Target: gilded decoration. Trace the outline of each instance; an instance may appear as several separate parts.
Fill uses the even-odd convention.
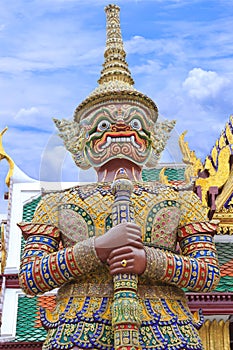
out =
[[[187,164],[187,168],[185,172],[186,181],[189,182],[194,179],[196,188],[201,188],[198,191],[204,205],[209,205],[214,212],[213,219],[219,220],[219,224],[217,232],[219,234],[233,234],[232,211],[233,173],[231,165],[231,161],[233,142],[233,116],[231,116],[220,136],[217,140],[209,156],[206,157],[204,164],[201,163],[201,160],[196,157],[195,152],[190,150],[188,144],[184,139],[186,132],[181,135],[179,141],[180,146],[183,156],[184,163]],[[213,197],[210,199],[212,187],[213,189]]]
[[[210,320],[206,320],[202,327],[201,327],[199,331],[204,347],[205,350],[229,350],[230,348],[230,342],[229,325],[229,321],[220,320],[220,321],[215,320],[211,321]]]
[[[10,186],[10,180],[13,174],[14,168],[14,163],[12,159],[5,151],[3,145],[3,141],[2,141],[4,133],[6,132],[8,128],[7,127],[3,129],[0,134],[0,161],[4,159],[8,162],[9,166],[9,169],[6,177],[5,182],[8,187]]]
[[[185,132],[180,137],[179,142],[181,150],[183,155],[183,159],[184,163],[188,165],[185,174],[187,180],[190,181],[193,177],[195,180],[195,186],[200,186],[202,191],[202,201],[204,205],[207,205],[208,200],[207,195],[209,188],[215,186],[221,188],[227,181],[229,177],[230,173],[230,158],[232,151],[231,145],[228,144],[227,140],[223,143],[224,137],[223,139],[224,132],[223,132],[213,148],[211,154],[207,156],[203,165],[200,160],[196,157],[195,152],[190,150],[187,142],[184,141]],[[200,176],[205,173],[206,174],[205,178]]]
[[[222,235],[228,234],[233,235],[233,207],[230,207],[227,209],[223,207],[221,210],[215,212],[213,217],[218,220],[220,221],[217,233],[220,234],[224,234]]]
[[[0,246],[0,270],[1,274],[3,274],[5,269],[6,263],[7,254],[6,250],[5,237],[5,224],[3,223],[1,223],[0,234],[1,239]]]
[[[110,5],[105,8],[107,23],[106,29],[107,31],[106,39],[105,60],[100,78],[98,81],[99,85],[76,109],[74,116],[74,120],[78,122],[82,119],[85,119],[89,109],[92,105],[99,106],[97,104],[112,101],[117,102],[120,100],[139,102],[148,108],[151,119],[156,122],[158,115],[158,110],[156,104],[147,96],[138,91],[133,87],[134,81],[131,76],[131,74],[126,61],[126,54],[124,49],[122,37],[121,33],[119,13],[120,9],[117,5]]]

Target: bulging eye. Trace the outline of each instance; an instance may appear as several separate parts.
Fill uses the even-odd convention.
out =
[[[135,118],[136,119],[133,119],[130,123],[130,127],[131,125],[132,129],[136,130],[140,130],[142,129],[142,125],[140,121],[141,120],[139,120]]]
[[[110,128],[110,122],[107,120],[104,120],[100,121],[97,127],[97,131],[104,131]]]

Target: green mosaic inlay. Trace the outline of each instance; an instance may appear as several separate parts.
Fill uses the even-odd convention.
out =
[[[111,214],[106,218],[105,223],[105,231],[108,231],[112,226],[112,214]]]
[[[233,277],[229,276],[224,276],[220,278],[220,281],[218,285],[212,292],[220,292],[222,293],[233,292]],[[186,288],[182,288],[184,292],[193,292],[189,290]]]
[[[26,241],[24,239],[23,234],[21,237],[21,244],[20,257],[22,257],[23,252],[25,245]]]
[[[217,242],[215,243],[218,255],[218,258],[220,266],[224,265],[226,263],[231,260],[232,260],[233,244],[233,243],[219,243]],[[233,268],[232,266],[232,270],[233,272]]]
[[[215,292],[233,292],[233,277],[229,276],[224,276],[220,278],[220,281],[218,285],[214,291]]]
[[[41,196],[33,200],[29,203],[25,204],[23,208],[23,221],[30,222],[32,219],[36,208],[41,199]]]
[[[39,196],[39,197],[24,205],[23,208],[23,215],[22,220],[28,222],[30,222],[32,219],[37,206],[41,199],[41,196]],[[23,250],[25,245],[25,241],[22,235],[21,240],[21,251],[20,256],[22,256]]]
[[[164,175],[168,177],[168,181],[184,181],[185,179],[184,175],[185,171],[185,167],[183,168],[177,168],[173,167],[175,168],[166,168]],[[142,177],[143,181],[159,181],[159,175],[162,169],[143,169],[142,172]]]
[[[37,297],[19,296],[18,301],[17,323],[16,324],[16,336],[14,341],[18,342],[19,341],[26,341],[31,342],[44,341],[47,334],[43,327],[35,327],[36,323],[36,318],[38,310]]]

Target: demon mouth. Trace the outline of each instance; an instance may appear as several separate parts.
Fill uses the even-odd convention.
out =
[[[138,149],[140,149],[141,146],[140,145],[136,143],[134,134],[133,136],[127,137],[115,137],[107,136],[106,141],[101,147],[101,149],[104,149],[108,147],[113,143],[131,143],[132,145]]]

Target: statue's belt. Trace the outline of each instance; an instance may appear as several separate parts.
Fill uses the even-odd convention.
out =
[[[58,300],[69,297],[87,297],[85,296],[100,298],[107,297],[112,298],[114,293],[113,292],[113,285],[111,281],[104,283],[99,283],[83,282],[78,282],[69,283],[60,288],[58,295]],[[140,298],[145,299],[152,299],[156,298],[161,299],[169,299],[186,301],[185,293],[178,287],[161,283],[157,283],[148,285],[140,284],[138,286],[138,290],[137,294]]]

